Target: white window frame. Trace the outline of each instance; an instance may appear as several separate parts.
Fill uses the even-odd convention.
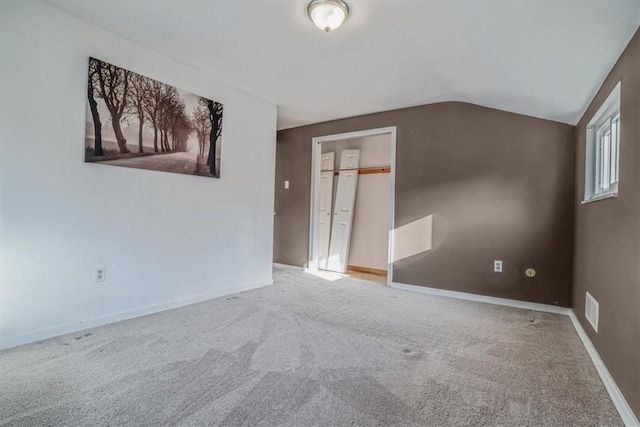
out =
[[[617,196],[619,186],[620,152],[620,104],[621,82],[618,83],[587,126],[586,135],[585,193],[583,203],[595,201]]]

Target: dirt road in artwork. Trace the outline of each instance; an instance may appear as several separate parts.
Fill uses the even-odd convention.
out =
[[[130,167],[186,174],[195,174],[197,163],[197,157],[195,153],[185,152],[161,154],[106,161],[99,163],[105,164]]]

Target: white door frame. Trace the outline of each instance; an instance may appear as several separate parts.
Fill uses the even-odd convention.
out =
[[[387,284],[391,284],[393,271],[393,238],[395,203],[396,146],[396,142],[397,130],[396,126],[387,127],[350,132],[316,137],[312,138],[312,147],[311,172],[312,176],[311,183],[309,245],[309,255],[307,271],[314,272],[318,271],[319,258],[318,239],[318,232],[319,224],[316,210],[319,205],[321,170],[321,143],[326,142],[357,138],[378,135],[389,134],[391,138],[390,167],[391,165],[390,182],[390,207],[389,238],[387,278]]]

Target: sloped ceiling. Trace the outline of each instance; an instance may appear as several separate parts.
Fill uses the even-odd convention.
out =
[[[279,129],[363,114],[442,101],[462,101],[573,124],[577,122],[593,95],[640,24],[640,0],[474,1],[348,1],[353,12],[343,27],[327,35],[314,27],[306,15],[307,1],[118,1],[50,0],[53,4],[77,16],[211,74],[277,105]]]

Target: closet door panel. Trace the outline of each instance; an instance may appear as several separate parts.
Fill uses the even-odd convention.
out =
[[[344,150],[341,157],[340,168],[332,225],[328,259],[326,269],[343,273],[346,271],[355,200],[358,178],[358,173],[360,150]]]

